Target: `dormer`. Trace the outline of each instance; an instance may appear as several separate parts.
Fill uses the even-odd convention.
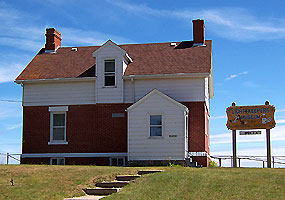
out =
[[[128,55],[126,51],[110,40],[109,40],[95,51],[91,54],[96,58],[96,77],[97,75],[96,84],[96,103],[123,103],[123,75],[129,61],[131,63],[131,59]]]

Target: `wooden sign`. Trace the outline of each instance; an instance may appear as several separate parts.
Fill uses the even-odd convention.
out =
[[[274,128],[276,124],[274,119],[275,107],[271,105],[259,105],[255,106],[231,106],[226,109],[228,119],[227,124],[227,128],[231,130],[238,130],[259,129],[269,129]]]

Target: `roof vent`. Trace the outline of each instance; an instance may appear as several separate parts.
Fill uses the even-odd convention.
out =
[[[173,43],[175,42],[171,43],[170,42],[170,46],[172,46],[176,47],[177,45],[177,43]]]
[[[71,48],[71,51],[77,51],[78,49],[74,47],[75,48]]]

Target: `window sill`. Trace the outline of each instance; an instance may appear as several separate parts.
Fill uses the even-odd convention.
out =
[[[148,139],[164,139],[164,137],[162,136],[149,136]]]
[[[64,141],[60,142],[48,142],[48,145],[66,145],[69,143],[67,141]]]
[[[117,86],[104,86],[101,88],[117,88]]]

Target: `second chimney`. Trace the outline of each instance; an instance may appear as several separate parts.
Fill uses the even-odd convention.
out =
[[[61,33],[59,32],[54,28],[47,28],[46,31],[46,39],[45,50],[48,51],[55,51],[59,48],[61,47]]]
[[[205,29],[204,20],[198,19],[196,20],[192,20],[193,24],[193,38],[194,46],[206,45],[205,44]]]

